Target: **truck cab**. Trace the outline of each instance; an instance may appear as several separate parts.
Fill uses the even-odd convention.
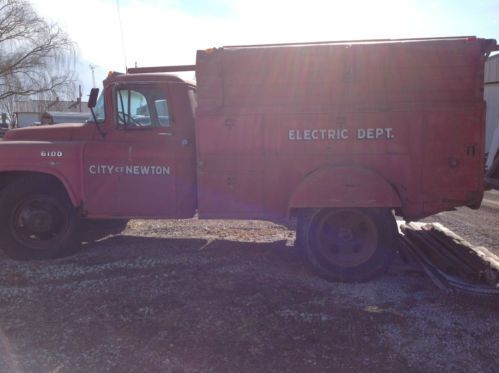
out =
[[[145,74],[111,76],[106,82],[104,90],[95,109],[97,120],[102,134],[96,133],[97,138],[93,141],[85,144],[83,168],[84,212],[90,217],[127,217],[184,218],[193,217],[196,207],[196,160],[194,123],[195,125],[195,85],[184,81],[174,76]]]
[[[76,227],[81,219],[175,218],[188,218],[193,216],[197,207],[196,184],[196,160],[194,122],[194,113],[196,102],[196,85],[169,74],[138,74],[130,75],[110,73],[104,84],[104,89],[94,109],[94,114],[85,123],[35,127],[9,131],[0,144],[0,185],[2,189],[1,212],[5,230],[3,247],[12,256],[20,258],[41,258],[58,256],[71,245],[77,245]],[[67,229],[72,230],[70,243],[60,238]],[[10,206],[13,200],[19,203],[15,206]]]

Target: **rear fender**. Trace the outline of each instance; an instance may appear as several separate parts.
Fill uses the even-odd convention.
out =
[[[394,208],[401,207],[401,199],[395,188],[382,176],[378,173],[370,169],[358,167],[346,166],[339,166],[335,167],[320,168],[308,174],[299,184],[292,194],[289,204],[288,212],[293,209],[302,208],[345,207],[385,207]]]

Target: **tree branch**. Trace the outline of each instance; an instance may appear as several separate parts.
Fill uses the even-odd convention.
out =
[[[5,99],[12,96],[26,96],[63,90],[70,86],[74,85],[73,74],[71,67],[75,59],[74,45],[63,31],[55,24],[50,23],[38,16],[29,3],[24,0],[0,0],[0,99]]]

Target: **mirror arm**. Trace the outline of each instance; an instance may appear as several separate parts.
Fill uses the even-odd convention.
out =
[[[95,123],[98,131],[102,138],[105,138],[106,134],[106,133],[103,132],[97,119],[95,113],[93,109],[96,105],[97,99],[99,93],[99,89],[97,88],[92,88],[89,96],[88,107],[90,110]]]
[[[90,108],[90,109],[95,123],[98,131],[102,138],[105,139],[106,135],[107,134],[103,132],[101,127],[100,126],[99,122],[97,120],[95,113],[92,106],[91,108]]]

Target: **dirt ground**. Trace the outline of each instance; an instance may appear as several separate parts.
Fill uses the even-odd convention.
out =
[[[47,262],[17,262],[1,257],[0,265],[0,372],[251,372],[270,371],[315,372],[412,371],[497,372],[499,364],[499,305],[442,295],[420,270],[397,259],[387,274],[371,282],[358,284],[331,283],[319,278],[306,266],[294,244],[294,232],[284,226],[265,222],[247,221],[193,221],[131,221],[122,235],[110,236],[89,246],[75,256]],[[487,193],[490,202],[477,211],[466,209],[440,214],[427,220],[440,222],[473,243],[489,247],[499,254],[499,194]]]

